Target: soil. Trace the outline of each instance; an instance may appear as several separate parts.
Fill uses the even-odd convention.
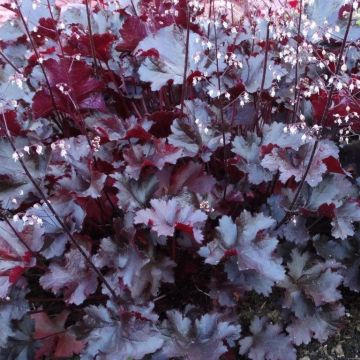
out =
[[[346,318],[344,322],[344,326],[338,333],[338,334],[328,339],[328,341],[322,344],[316,341],[311,342],[309,345],[300,347],[298,351],[298,360],[337,360],[335,359],[349,360],[360,359],[360,318],[359,295],[352,293],[344,293],[344,298],[342,302],[346,309]]]

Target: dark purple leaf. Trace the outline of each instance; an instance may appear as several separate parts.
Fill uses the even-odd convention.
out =
[[[266,317],[258,318],[260,317],[255,317],[252,322],[250,328],[252,335],[244,338],[240,341],[240,354],[242,355],[247,354],[250,359],[255,360],[296,360],[296,351],[292,345],[291,338],[283,333],[280,325],[269,323]]]

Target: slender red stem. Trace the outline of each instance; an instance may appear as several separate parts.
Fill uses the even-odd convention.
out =
[[[264,89],[266,77],[267,69],[268,58],[269,46],[270,25],[270,20],[267,25],[266,39],[265,52],[264,62],[262,78],[260,91],[260,95],[261,97]]]
[[[187,78],[188,60],[189,46],[190,26],[190,11],[187,7],[187,10],[188,14],[187,19],[186,37],[185,52],[184,66],[183,77],[182,91],[181,98],[181,112],[183,112],[184,103],[186,96],[186,92],[187,86],[186,85]]]
[[[0,54],[4,59],[17,73],[22,75],[23,74],[15,65],[0,49]]]
[[[225,184],[223,194],[223,199],[227,198],[226,197],[227,188],[228,182],[228,173],[227,162],[226,147],[225,126],[225,122],[223,108],[222,104],[220,99],[219,111],[220,109],[220,117],[222,130],[223,154],[223,163],[225,175]],[[219,94],[221,91],[221,83],[219,71],[218,49],[217,33],[216,29],[215,20],[215,12],[214,15],[214,27],[215,49],[216,64],[217,76],[218,88]]]
[[[294,101],[294,105],[292,123],[295,121],[298,109],[299,102],[298,95],[298,73],[299,53],[299,45],[301,32],[302,12],[302,0],[300,0],[299,5],[299,19],[297,33],[296,54],[295,78]]]
[[[93,35],[91,21],[90,12],[90,8],[88,3],[89,1],[90,0],[86,0],[85,2],[87,19],[88,25],[89,34],[90,46],[93,59],[94,69],[95,67],[95,72],[98,73],[98,65],[96,57],[96,53]]]
[[[138,16],[135,5],[134,4],[133,0],[131,0],[131,2],[135,16]]]
[[[60,49],[63,57],[65,56],[64,53],[63,47],[61,41],[58,31],[57,34],[57,40],[59,44]],[[47,0],[47,4],[51,18],[55,21],[55,19],[53,13],[51,9],[51,5],[49,0]]]

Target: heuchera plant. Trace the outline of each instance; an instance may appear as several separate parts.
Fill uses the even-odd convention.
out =
[[[296,360],[296,346],[315,340],[323,342],[340,328],[345,309],[341,302],[343,289],[360,291],[359,172],[342,154],[358,142],[360,103],[360,16],[358,0],[269,1],[175,0],[0,0],[0,207],[0,358],[21,360],[70,358],[114,360],[141,359],[211,359]],[[264,313],[261,306],[265,298],[276,311]],[[243,317],[244,306],[250,302],[253,318]]]

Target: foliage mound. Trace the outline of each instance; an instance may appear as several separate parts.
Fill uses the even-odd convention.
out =
[[[219,359],[296,360],[296,347],[314,340],[322,342],[340,329],[345,310],[341,302],[343,290],[360,291],[359,170],[349,154],[357,143],[360,126],[359,19],[358,0],[273,1],[97,0],[1,1],[0,20],[1,113],[0,126],[0,320],[0,359],[115,359],[171,359],[214,360]],[[253,299],[253,319],[244,317],[243,306]],[[260,304],[268,297],[275,311],[264,313]]]

